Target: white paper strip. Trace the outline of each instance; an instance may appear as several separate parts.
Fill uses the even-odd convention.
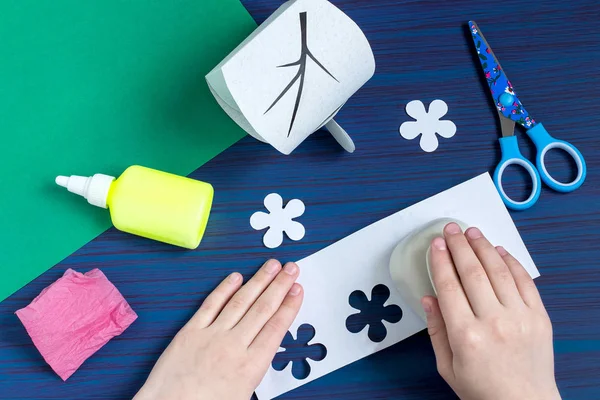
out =
[[[316,329],[316,334],[309,344],[321,342],[327,349],[327,356],[320,362],[308,361],[312,371],[306,379],[298,380],[291,375],[291,363],[281,372],[270,368],[256,392],[260,400],[271,399],[380,350],[384,349],[424,329],[426,325],[406,304],[392,282],[388,268],[392,250],[404,236],[435,219],[445,217],[456,218],[470,225],[479,227],[494,245],[502,245],[522,263],[533,278],[538,277],[539,273],[522,240],[489,175],[486,173],[414,205],[377,222],[298,262],[301,270],[299,281],[304,286],[305,296],[303,305],[290,331],[295,335],[298,327],[306,322]],[[383,322],[387,329],[387,335],[383,341],[374,344],[367,336],[367,328],[354,335],[346,329],[345,320],[357,311],[348,304],[350,294],[357,289],[370,296],[373,286],[384,284],[390,289],[391,295],[385,305],[396,304],[402,308],[403,316],[399,322],[394,324]]]

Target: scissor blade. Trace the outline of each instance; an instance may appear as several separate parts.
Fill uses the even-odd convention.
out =
[[[537,123],[527,112],[516,94],[514,89],[490,46],[478,26],[474,21],[469,21],[469,26],[477,53],[480,62],[494,102],[500,114],[529,129]]]
[[[515,121],[509,118],[506,118],[503,114],[499,112],[499,117],[501,125],[501,129],[502,137],[507,137],[514,136],[515,125]]]

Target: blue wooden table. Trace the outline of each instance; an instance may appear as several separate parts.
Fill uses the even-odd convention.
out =
[[[352,134],[357,146],[356,154],[345,154],[327,133],[316,133],[289,157],[247,137],[193,173],[192,177],[213,183],[216,191],[214,208],[205,239],[197,251],[186,251],[109,230],[0,304],[0,399],[128,399],[136,392],[170,339],[223,277],[236,269],[249,278],[265,259],[298,260],[377,220],[483,172],[492,171],[499,159],[497,116],[484,87],[465,22],[472,18],[479,23],[528,109],[552,133],[579,146],[588,162],[588,179],[581,189],[565,196],[544,188],[539,203],[530,210],[511,214],[543,276],[537,282],[554,325],[557,380],[565,399],[599,399],[600,395],[600,116],[598,109],[600,80],[600,7],[596,0],[491,1],[333,0],[336,4],[357,21],[371,42],[378,63],[375,77],[343,108],[337,120]],[[69,267],[83,272],[100,267],[135,309],[140,317],[123,335],[110,341],[64,384],[45,363],[14,314]],[[437,373],[429,339],[423,332],[384,351],[360,361],[281,397],[289,399],[441,399],[453,396]],[[274,251],[262,247],[262,233],[250,229],[249,216],[262,208],[262,199],[269,193],[278,192],[287,200],[300,197],[306,204],[306,212],[300,219],[308,231],[301,242],[286,242]],[[459,128],[454,139],[442,139],[439,150],[429,155],[420,150],[417,141],[403,140],[397,130],[408,118],[403,107],[416,98],[428,103],[439,97],[449,104],[448,116]],[[245,5],[260,23],[281,3],[274,0],[245,0]],[[573,172],[560,167],[566,160],[553,156],[551,170],[566,181]],[[521,148],[531,159],[533,146],[520,131]],[[525,181],[515,172],[509,192],[514,193]]]

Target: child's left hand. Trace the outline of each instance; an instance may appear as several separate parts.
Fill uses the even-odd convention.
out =
[[[269,260],[248,283],[242,287],[242,275],[234,273],[224,280],[206,299],[198,311],[179,332],[158,360],[146,382],[133,400],[177,399],[182,400],[194,399],[211,400],[247,400],[261,381],[291,324],[299,311],[303,297],[302,287],[295,282],[299,274],[297,264],[289,263],[283,268],[277,260]]]

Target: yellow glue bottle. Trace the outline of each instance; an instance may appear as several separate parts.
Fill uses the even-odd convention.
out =
[[[191,249],[197,248],[205,231],[212,203],[214,191],[211,184],[140,166],[131,166],[125,170],[119,178],[101,174],[96,174],[90,177],[76,176],[57,176],[56,183],[71,192],[83,196],[92,205],[109,209],[113,224],[119,230],[166,243]]]

